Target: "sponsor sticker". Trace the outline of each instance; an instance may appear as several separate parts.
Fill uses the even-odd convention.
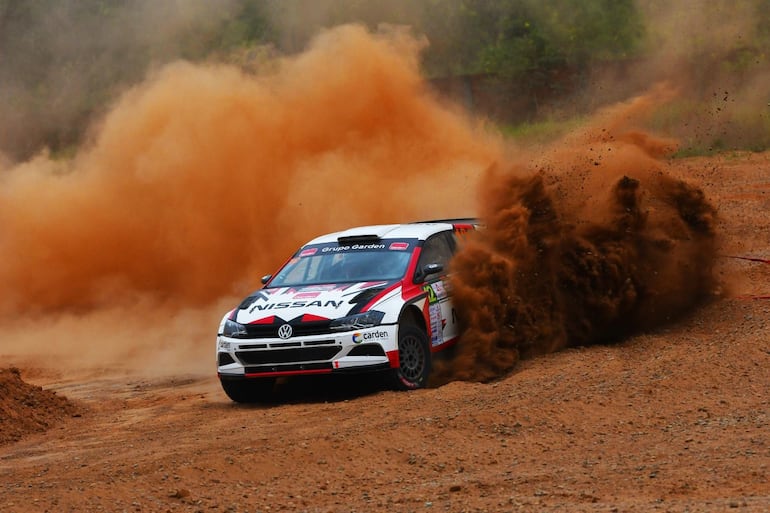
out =
[[[441,307],[437,304],[430,304],[429,310],[431,329],[431,342],[432,346],[437,346],[443,344],[443,329],[444,323],[442,322]]]
[[[257,310],[263,311],[268,310],[272,310],[298,308],[330,308],[339,308],[343,305],[343,301],[327,300],[328,301],[315,300],[311,301],[301,300],[299,301],[290,301],[262,304],[255,304],[249,312],[252,313]]]
[[[389,245],[389,250],[396,250],[400,251],[407,250],[409,247],[409,243],[405,242],[394,242]]]
[[[432,289],[435,293],[435,295],[438,299],[442,299],[446,297],[447,295],[446,290],[445,292],[444,284],[442,281],[438,281],[431,284]]]
[[[310,248],[304,250],[300,252],[300,257],[305,257],[314,255],[317,251],[317,248]]]
[[[349,251],[372,250],[378,250],[385,249],[385,244],[354,244],[353,245],[337,246],[330,246],[322,248],[321,251],[323,253],[336,253]]]
[[[363,333],[357,332],[352,335],[352,341],[357,344],[367,341],[380,341],[388,339],[388,331],[376,331],[372,332]]]
[[[320,292],[313,292],[301,291],[303,292],[298,292],[292,297],[297,300],[302,299],[313,299],[317,297],[322,293]]]

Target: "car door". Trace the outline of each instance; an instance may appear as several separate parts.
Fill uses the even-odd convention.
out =
[[[427,295],[428,303],[428,312],[429,334],[431,346],[435,348],[452,341],[458,334],[458,328],[449,295],[448,268],[455,246],[455,242],[451,231],[436,234],[428,238],[423,245],[417,267],[417,273],[421,273],[425,266],[431,264],[440,264],[444,269],[437,273],[426,276],[422,286]]]

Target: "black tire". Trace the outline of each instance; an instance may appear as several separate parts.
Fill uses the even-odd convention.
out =
[[[412,325],[403,325],[399,326],[398,343],[400,367],[393,370],[392,381],[394,388],[401,390],[410,390],[424,388],[427,384],[431,369],[431,354],[427,334],[421,329]]]
[[[253,379],[221,379],[220,381],[225,394],[233,401],[239,403],[253,403],[266,402],[271,399],[275,382],[275,378],[255,378]]]

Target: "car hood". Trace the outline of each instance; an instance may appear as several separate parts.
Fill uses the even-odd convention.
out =
[[[279,322],[288,322],[297,323],[330,320],[361,312],[378,295],[399,282],[378,281],[356,283],[315,285],[299,287],[265,288],[255,292],[245,299],[233,313],[235,321],[244,324],[273,324]]]

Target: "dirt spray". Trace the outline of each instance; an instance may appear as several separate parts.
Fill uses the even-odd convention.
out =
[[[487,227],[473,235],[454,260],[453,297],[464,328],[455,359],[440,370],[438,379],[491,380],[510,370],[520,357],[550,352],[569,346],[614,341],[637,330],[660,326],[700,302],[714,290],[712,271],[716,254],[716,211],[699,187],[668,175],[663,157],[675,148],[674,142],[623,129],[631,120],[668,96],[662,89],[603,112],[585,128],[546,151],[533,165],[490,170],[480,189],[481,218]]]

